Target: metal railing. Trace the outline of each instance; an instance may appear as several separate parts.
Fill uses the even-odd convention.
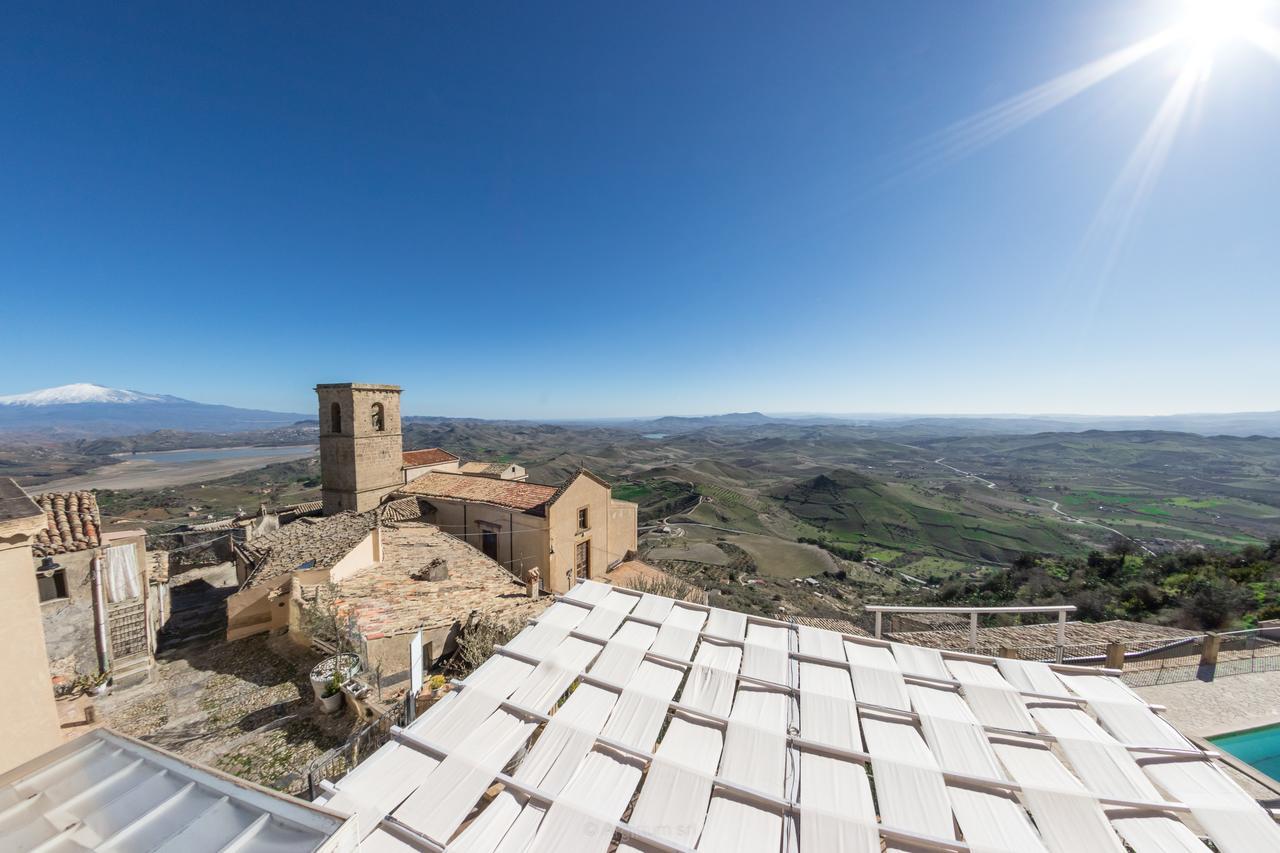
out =
[[[349,773],[362,761],[390,740],[392,727],[402,725],[405,721],[405,703],[396,703],[390,709],[356,732],[348,741],[313,760],[308,766],[297,791],[290,791],[300,796],[304,794],[313,801],[320,793],[322,781],[335,782]]]
[[[866,605],[864,609],[874,615],[874,637],[882,638],[884,614],[937,614],[969,617],[968,638],[970,650],[975,652],[979,649],[978,637],[979,619],[980,615],[1054,613],[1057,617],[1057,624],[1055,648],[1055,662],[1061,662],[1063,658],[1062,652],[1065,646],[1065,636],[1067,617],[1077,609],[1074,605],[981,607],[938,607],[916,606]]]

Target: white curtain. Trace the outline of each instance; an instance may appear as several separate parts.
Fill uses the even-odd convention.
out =
[[[114,603],[141,597],[141,590],[136,548],[133,544],[108,547],[105,552],[105,580],[109,602]]]

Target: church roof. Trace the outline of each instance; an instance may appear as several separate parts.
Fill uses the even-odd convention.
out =
[[[429,448],[413,451],[406,451],[401,454],[404,467],[409,467],[444,463],[458,460],[457,456],[439,448]]]
[[[540,484],[451,473],[429,472],[414,479],[399,489],[399,493],[425,497],[485,503],[531,513],[540,509],[558,493],[556,487]]]

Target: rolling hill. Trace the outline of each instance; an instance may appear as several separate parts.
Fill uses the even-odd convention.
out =
[[[778,487],[770,492],[789,513],[823,531],[833,539],[857,544],[936,553],[955,558],[1004,563],[1027,551],[1074,553],[1086,550],[1091,544],[1055,521],[1026,514],[1016,515],[970,499],[962,501],[913,489],[910,485],[884,483],[850,470],[838,469]]]

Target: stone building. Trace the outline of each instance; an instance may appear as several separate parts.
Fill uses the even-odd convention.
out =
[[[342,511],[365,512],[386,500],[409,497],[419,501],[423,519],[476,548],[524,582],[535,574],[542,591],[565,593],[580,579],[600,577],[636,549],[638,506],[612,497],[610,484],[583,468],[560,485],[530,483],[524,467],[508,462],[465,461],[440,447],[403,452],[398,386],[340,383],[316,385],[321,425],[321,457],[324,511],[327,516]]]
[[[105,530],[95,497],[91,492],[44,493],[36,499],[46,521],[33,542],[33,560],[50,674],[70,681],[77,675],[109,670],[116,685],[124,686],[150,679],[157,635],[169,615],[168,574],[147,553],[145,532],[139,529]]]
[[[400,390],[399,386],[355,383],[337,383],[316,385],[319,406],[323,509],[326,515],[347,511],[363,513],[378,505],[382,498],[404,482],[400,409]]]
[[[344,512],[321,518],[305,518],[236,549],[241,589],[227,600],[228,641],[267,632],[287,634],[299,643],[312,643],[315,624],[307,615],[308,608],[317,607],[335,614],[334,624],[357,648],[369,671],[378,674],[384,687],[408,678],[410,640],[418,630],[424,631],[428,665],[453,649],[461,625],[482,614],[512,619],[519,611],[542,608],[550,599],[531,599],[522,583],[486,556],[422,520],[416,498],[389,501],[365,513]]]
[[[610,484],[583,468],[558,486],[461,474],[430,472],[402,486],[395,495],[419,499],[424,519],[472,545],[522,579],[528,579],[535,568],[541,590],[564,594],[579,580],[600,577],[637,548],[637,504],[612,498]]]

